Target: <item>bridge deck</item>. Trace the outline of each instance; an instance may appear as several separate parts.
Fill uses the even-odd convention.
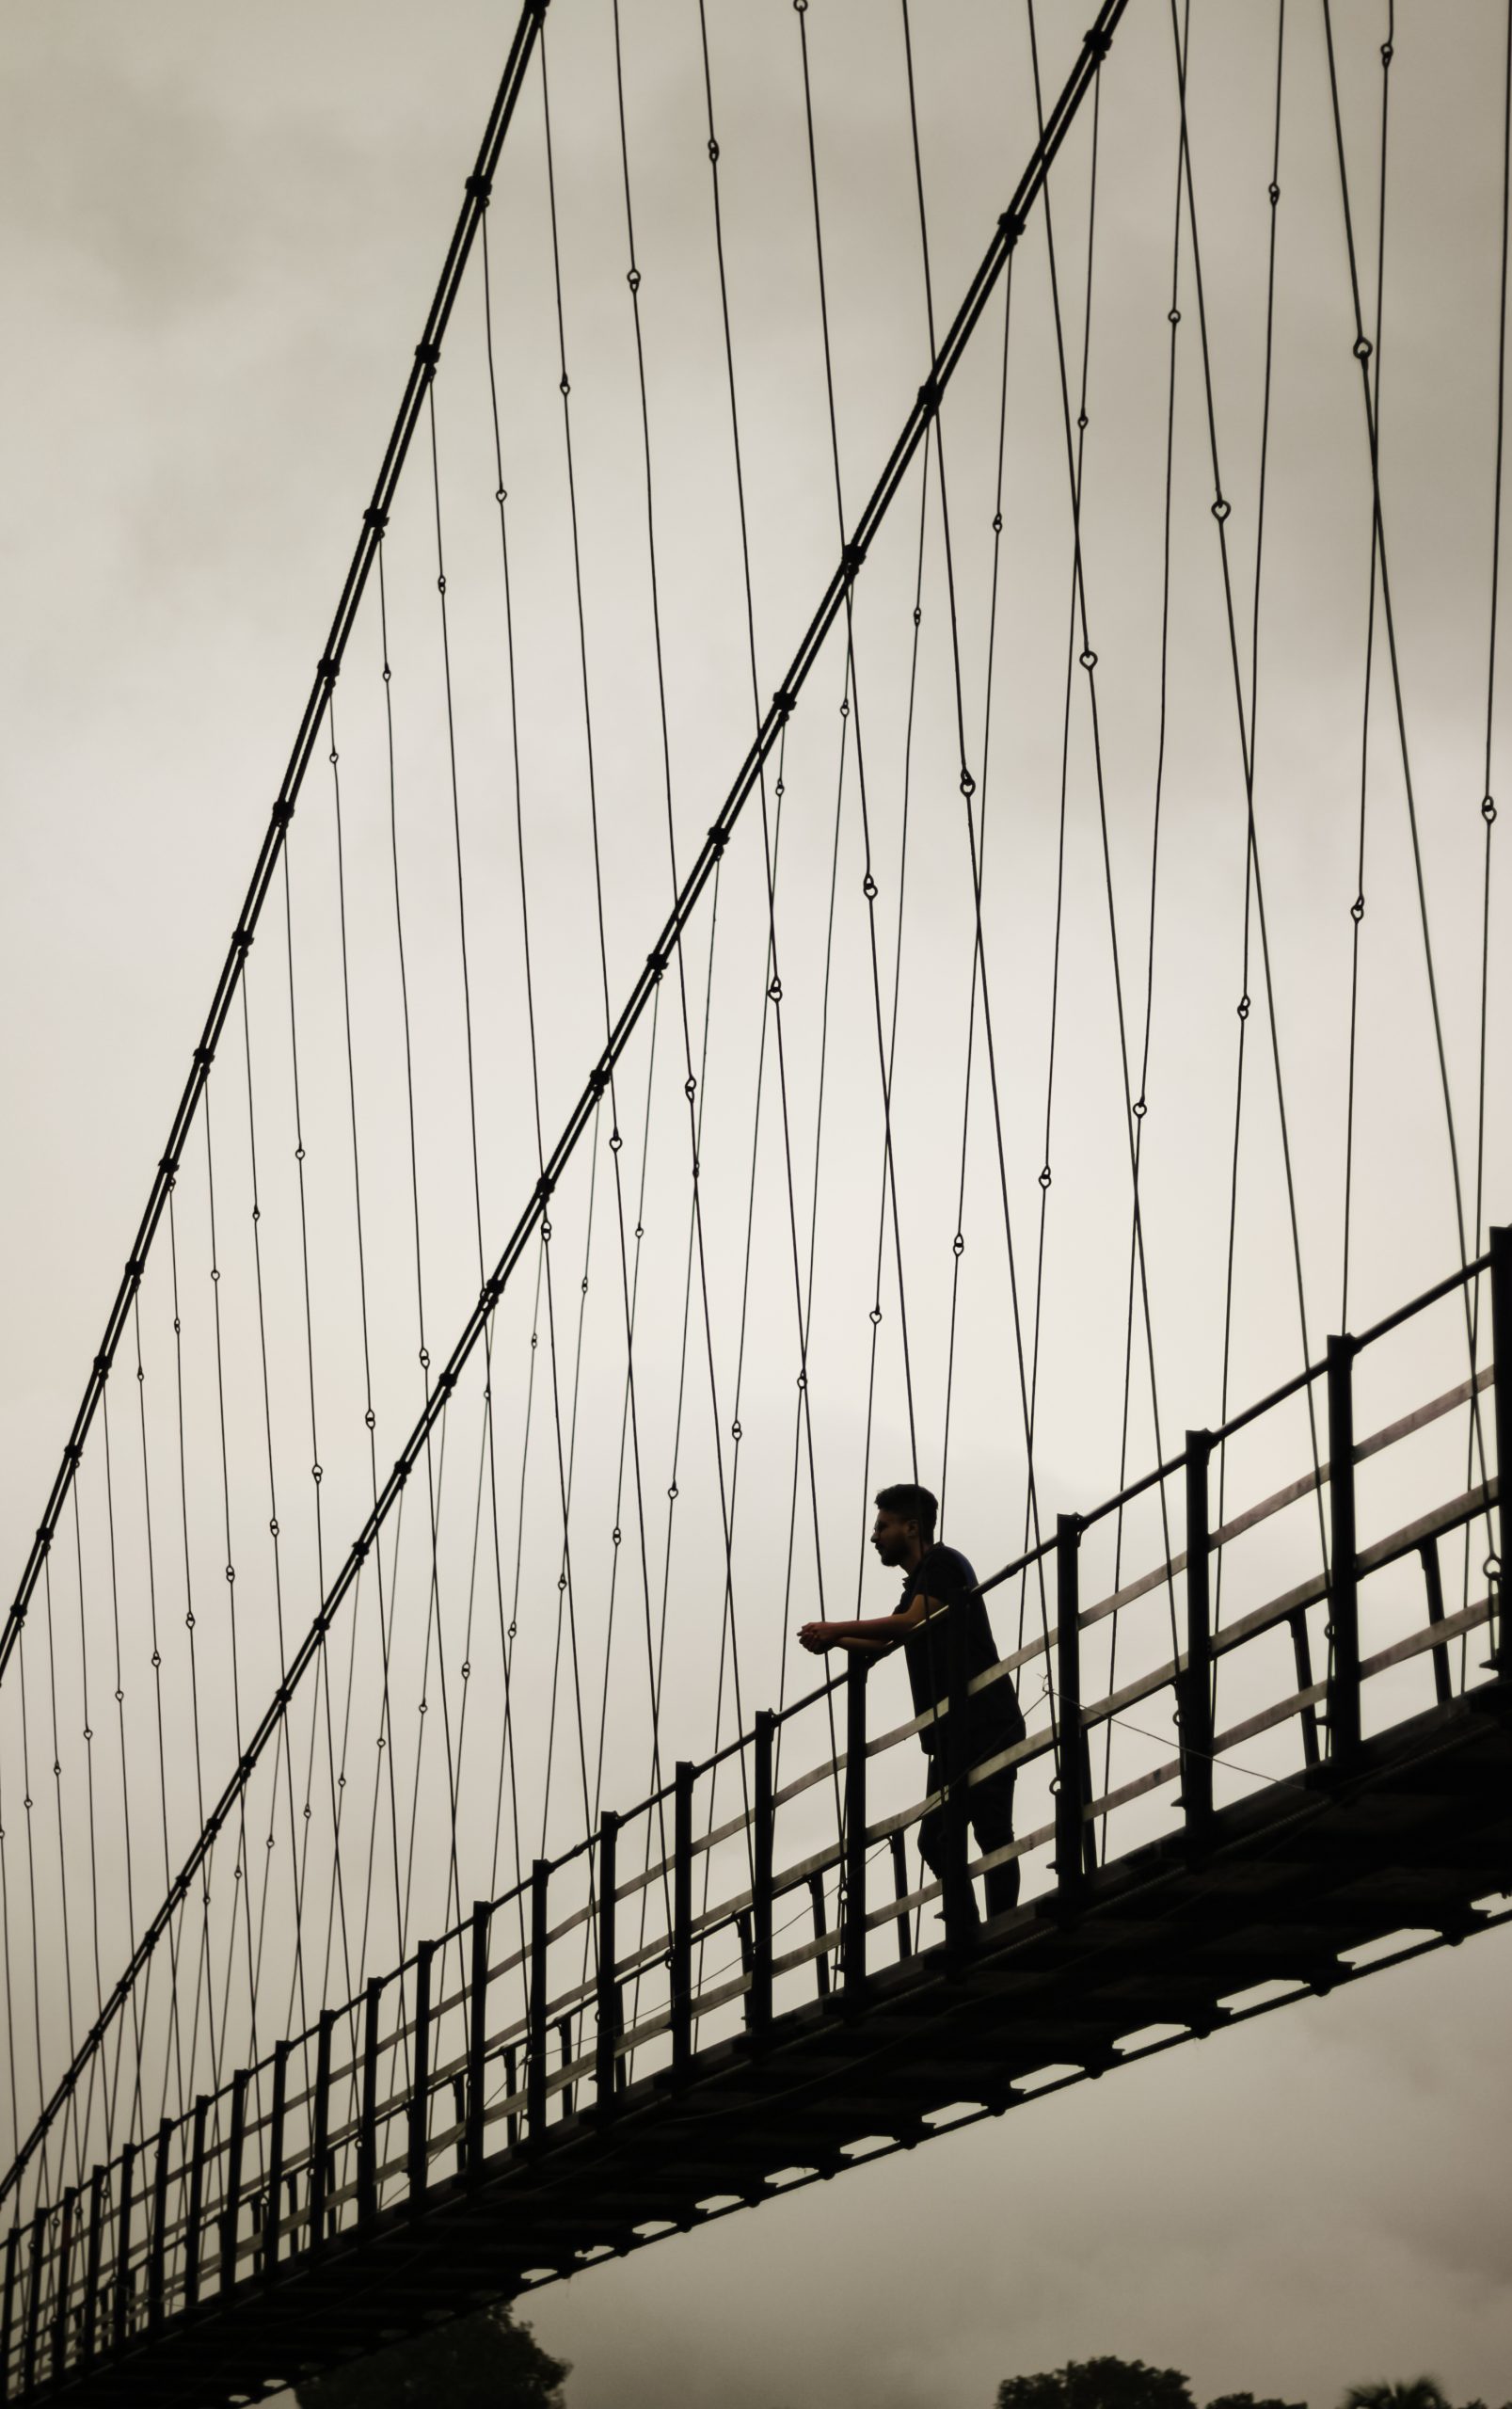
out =
[[[1494,1919],[1494,1896],[1512,1887],[1512,1683],[1499,1679],[1365,1743],[1346,1774],[1327,1763],[1219,1811],[1201,1853],[1179,1832],[1090,1873],[1074,1900],[1055,1891],[989,1925],[965,1962],[934,1946],[874,1974],[860,2010],[839,1993],[777,2018],[766,2048],[729,2038],[697,2054],[682,2082],[658,2074],[626,2089],[612,2118],[588,2105],[485,2162],[477,2178],[434,2182],[418,2210],[400,2206],[278,2272],[246,2278],[231,2296],[67,2380],[61,2389],[88,2401],[229,2402],[480,2304],[524,2289],[788,2187],[866,2161],[865,2143],[907,2146],[959,2120],[949,2110],[1000,2113],[1051,2082],[1098,2074],[1152,2046],[1203,2035],[1259,2009],[1246,1995],[1271,1982],[1321,1992],[1373,1969],[1347,1956],[1397,1936],[1405,1948],[1456,1940]]]

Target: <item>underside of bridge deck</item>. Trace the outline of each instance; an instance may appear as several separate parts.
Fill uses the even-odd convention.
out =
[[[1327,1764],[1220,1812],[1200,1857],[1178,1835],[1090,1873],[1074,1896],[1053,1891],[987,1927],[969,1960],[952,1960],[941,1945],[878,1971],[860,2003],[838,1994],[780,2018],[760,2052],[734,2040],[699,2053],[685,2082],[644,2082],[625,2091],[611,2120],[587,2108],[551,2127],[544,2144],[501,2151],[470,2185],[458,2177],[433,2186],[421,2211],[385,2211],[363,2233],[330,2241],[317,2258],[254,2279],[63,2387],[90,2401],[217,2403],[256,2399],[263,2389],[611,2255],[865,2161],[866,2146],[908,2146],[951,2123],[950,2110],[1000,2113],[1058,2079],[1097,2076],[1150,2045],[1151,2027],[1170,2027],[1161,2045],[1209,2034],[1258,2008],[1245,1994],[1277,1981],[1323,1992],[1369,1970],[1347,1956],[1398,1935],[1403,1948],[1456,1941],[1485,1924],[1512,1883],[1512,1687],[1499,1681],[1366,1743],[1347,1776]]]

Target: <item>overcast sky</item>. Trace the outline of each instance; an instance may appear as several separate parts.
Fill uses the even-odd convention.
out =
[[[0,482],[3,1547],[18,1568],[29,1543],[233,922],[513,23],[507,8],[273,0],[13,0],[0,19],[0,242],[8,339]],[[1512,2397],[1511,1942],[1498,1935],[610,2265],[531,2304],[539,2335],[575,2371],[572,2409],[985,2409],[999,2377],[1107,2351],[1191,2372],[1200,2400],[1234,2388],[1329,2403],[1348,2381],[1429,2370],[1458,2399]],[[843,658],[833,645],[793,722],[781,970],[801,1196],[819,1187],[814,1538],[786,1593],[793,1270],[776,1107],[769,1083],[746,1344],[740,1322],[752,1095],[764,1078],[767,897],[756,805],[731,848],[711,1026],[704,1176],[726,1423],[740,1347],[749,1428],[736,1621],[750,1711],[795,1673],[789,1624],[856,1589],[861,1505],[872,1480],[950,1458],[951,1536],[985,1567],[1026,1525],[1020,1402],[980,1052],[972,1104],[962,1091],[973,1017],[959,742],[938,500],[906,489],[857,606],[884,999],[891,996],[915,583],[924,601],[911,790],[910,919],[894,1091],[906,1300],[891,1268],[867,1423],[881,1117],[853,764],[835,812]],[[1458,1252],[1392,694],[1380,624],[1363,723],[1371,501],[1318,9],[1292,0],[1256,780],[1310,1345],[1337,1324],[1362,725],[1371,811],[1362,940],[1351,1320],[1357,1326],[1451,1267]],[[1005,1181],[1032,1262],[1043,1148],[1057,879],[1066,867],[1037,1457],[1046,1504],[1090,1505],[1119,1476],[1129,1263],[1128,1137],[1087,687],[1063,707],[1071,596],[1065,433],[1043,236],[1026,247],[1008,373],[1001,608],[986,677],[1003,320],[984,325],[947,419],[964,712],[987,796],[985,916],[1004,1057]],[[1483,789],[1505,18],[1488,0],[1395,10],[1385,311],[1374,327],[1382,7],[1336,9],[1366,322],[1378,336],[1385,482],[1415,796],[1469,1237],[1507,1218],[1504,918],[1489,1001],[1489,1112],[1477,1141]],[[478,1287],[438,643],[428,429],[388,541],[428,1281],[418,1332],[388,895],[387,769],[374,612],[367,609],[339,699],[380,1444],[395,1446],[414,1413],[417,1335],[438,1356]],[[1245,821],[1187,231],[1160,930],[1151,993],[1147,1223],[1167,1444],[1219,1415]],[[1108,881],[1136,1064],[1144,1033],[1176,146],[1169,10],[1133,0],[1103,84],[1083,531],[1110,825]],[[750,734],[739,526],[693,0],[623,0],[627,89],[657,467],[675,822],[682,857],[710,821]],[[606,0],[555,0],[550,104],[615,1009],[668,894],[612,31]],[[498,373],[511,500],[537,1067],[549,1145],[604,1029],[538,83],[512,136],[492,222]],[[760,692],[777,684],[836,547],[796,22],[787,0],[708,7]],[[534,1179],[481,300],[473,277],[437,386],[462,823],[476,988],[480,1223],[490,1264]],[[813,0],[809,12],[845,503],[853,515],[927,359],[900,19],[883,0]],[[1248,710],[1277,17],[1268,0],[1195,0],[1193,150]],[[329,1545],[349,1540],[364,1506],[351,1198],[323,1168],[346,1141],[337,887],[324,746],[294,849]],[[935,312],[943,323],[1032,139],[1023,8],[918,0],[912,13]],[[1231,1403],[1262,1391],[1299,1361],[1300,1331],[1268,1034],[1250,1038]],[[581,1579],[591,1708],[614,1707],[597,1767],[626,1803],[646,1784],[644,1687],[596,1620],[608,1577],[624,1336],[585,1317],[579,1508],[598,1534]],[[699,1424],[680,1465],[682,1554],[672,1576],[666,1753],[708,1747],[720,1632],[713,1441]],[[648,1323],[666,1336],[642,1373],[660,1499],[677,1396],[686,1160],[671,1167],[683,1064],[631,1056],[626,1084],[667,1112],[645,1148]],[[224,1508],[263,1522],[245,1077],[215,1093],[233,1442],[251,1467]],[[297,1231],[278,946],[265,926],[249,980],[269,1291],[296,1316]],[[518,1681],[533,1700],[560,1664],[555,1571],[563,1539],[550,1463],[533,1472]],[[1074,409],[1088,287],[1090,119],[1052,188]],[[207,1288],[190,1328],[190,1485],[199,1484],[204,1571],[220,1579]],[[613,1289],[605,1220],[590,1235],[589,1151],[558,1205],[565,1298]],[[834,825],[840,911],[822,1179],[812,1131]],[[533,1300],[509,1304],[493,1377],[512,1445],[522,1411]],[[1382,1373],[1369,1421],[1457,1377],[1425,1341]],[[108,1646],[109,1600],[95,1571],[57,1610],[69,1649]],[[238,1563],[259,1708],[275,1670],[265,1577]],[[1042,0],[1046,88],[1057,88],[1086,11]],[[205,1192],[180,1199],[186,1283],[209,1266]],[[128,1696],[145,1715],[141,1586],[127,1571]],[[215,1657],[211,1770],[232,1755],[230,1662]],[[1241,1476],[1262,1494],[1305,1455],[1298,1425]],[[575,1838],[575,1773],[520,1837]],[[954,1229],[967,1232],[960,1349],[947,1373]],[[75,1740],[59,1860],[86,1844]],[[294,1334],[273,1374],[285,1426],[300,1414]],[[1129,1470],[1154,1437],[1148,1384],[1134,1379]],[[151,1291],[150,1384],[167,1372],[167,1291]],[[127,1938],[124,1886],[103,1912],[108,1980]],[[15,1683],[0,1698],[0,1784],[16,1763]],[[64,1953],[40,1970],[64,2051]],[[193,1836],[186,1758],[179,1750],[174,1841]],[[488,1887],[485,1815],[463,1898]],[[417,1805],[422,1843],[439,1846],[440,1807]]]

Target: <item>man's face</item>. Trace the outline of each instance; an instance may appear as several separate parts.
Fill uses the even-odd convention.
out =
[[[884,1508],[877,1508],[870,1541],[883,1566],[898,1566],[905,1563],[911,1545],[916,1536],[916,1524],[911,1520],[902,1519]]]

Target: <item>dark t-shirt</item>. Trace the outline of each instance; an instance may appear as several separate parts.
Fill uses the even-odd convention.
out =
[[[966,1596],[978,1580],[971,1563],[959,1551],[939,1543],[928,1550],[905,1583],[898,1611],[920,1595],[951,1604],[951,1612],[965,1615],[967,1678],[972,1680],[999,1658],[983,1599]],[[949,1616],[928,1617],[900,1643],[909,1673],[915,1715],[925,1715],[947,1702],[948,1694]],[[1005,1675],[969,1700],[969,1722],[974,1735],[1007,1740],[1022,1735],[1024,1726],[1011,1675]],[[926,1748],[932,1747],[935,1733],[927,1724],[918,1735]]]

